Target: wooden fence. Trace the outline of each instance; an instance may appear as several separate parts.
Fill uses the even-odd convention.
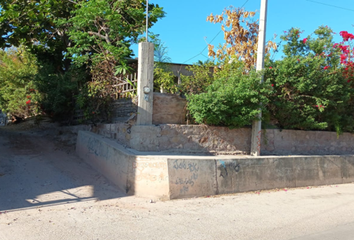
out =
[[[137,72],[134,73],[119,77],[116,84],[111,85],[112,96],[114,99],[133,98],[137,93],[137,80],[138,82],[137,76]]]
[[[108,86],[109,91],[112,98],[114,102],[112,104],[112,114],[113,112],[112,120],[117,121],[117,119],[129,117],[132,112],[136,112],[136,105],[133,104],[132,100],[137,94],[137,83],[138,79],[137,76],[137,72],[133,73],[118,77],[114,84]],[[75,112],[73,118],[74,123],[80,123],[85,122],[85,115],[83,109],[75,109]],[[1,121],[1,115],[0,118]]]

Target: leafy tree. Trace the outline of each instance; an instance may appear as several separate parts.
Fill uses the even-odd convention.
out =
[[[130,45],[137,42],[138,36],[145,31],[145,13],[146,1],[140,0],[111,0],[73,1],[51,0],[47,1],[39,0],[34,1],[14,0],[0,0],[0,47],[5,48],[11,46],[25,45],[37,57],[39,72],[35,79],[36,86],[42,91],[44,97],[42,106],[47,113],[52,115],[67,115],[72,112],[76,104],[74,99],[79,96],[81,106],[91,106],[94,110],[98,106],[103,106],[102,101],[105,101],[111,92],[111,86],[121,79],[118,73],[123,73],[129,69],[126,62],[126,58],[131,56],[132,52]],[[165,15],[162,8],[154,4],[149,4],[149,28],[159,19]],[[92,80],[87,85],[83,84],[87,79],[87,72],[92,76]],[[92,103],[82,104],[83,99]]]
[[[153,42],[155,46],[154,53],[154,61],[158,63],[171,63],[172,61],[170,57],[168,55],[168,48],[164,45],[166,44],[159,39],[157,39],[154,41]]]
[[[56,22],[62,19],[69,19],[71,16],[70,12],[73,10],[76,4],[72,1],[52,0],[49,1],[45,0],[28,1],[24,0],[0,0],[0,47],[4,48],[8,47],[24,45],[37,57],[38,61],[51,63],[55,66],[55,70],[62,72],[69,69],[70,65],[70,60],[64,56],[67,51],[67,47],[71,45],[68,34],[68,25],[64,24],[59,26]]]
[[[221,15],[215,15],[211,14],[207,17],[207,21],[214,23],[221,23],[221,28],[224,34],[225,43],[219,46],[217,50],[215,50],[213,45],[209,44],[208,47],[209,53],[207,54],[218,62],[208,60],[206,63],[198,63],[188,69],[193,72],[193,76],[182,76],[182,82],[181,91],[185,93],[196,94],[205,92],[206,88],[216,79],[215,75],[219,72],[222,74],[227,75],[227,71],[223,71],[224,67],[226,69],[234,68],[241,60],[243,63],[243,70],[244,74],[248,74],[249,70],[254,68],[256,61],[256,54],[258,43],[258,35],[259,27],[258,22],[253,19],[255,12],[248,12],[241,8],[230,7],[224,10]],[[276,50],[277,46],[274,42],[269,41],[266,47],[266,52],[269,52],[272,48]],[[238,67],[236,71],[240,70]],[[232,64],[234,62],[237,64]]]
[[[126,59],[132,55],[131,44],[138,42],[138,38],[145,30],[146,22],[145,13],[146,1],[142,0],[92,0],[80,2],[78,7],[72,12],[72,17],[68,20],[61,23],[72,25],[69,32],[73,45],[67,49],[77,65],[89,64],[92,71],[101,71],[107,74],[106,79],[111,78],[116,79],[115,75],[122,72],[127,69]],[[149,27],[156,23],[158,19],[164,16],[162,8],[157,5],[149,4]]]
[[[177,85],[175,82],[175,76],[169,63],[171,63],[171,59],[168,55],[168,49],[163,42],[159,38],[159,34],[150,34],[149,39],[154,45],[154,91],[160,91],[163,93],[177,93]],[[140,41],[145,40],[144,36]]]
[[[137,43],[140,35],[145,31],[146,23],[146,1],[142,0],[91,0],[79,2],[76,8],[72,13],[72,17],[66,21],[60,21],[60,25],[68,25],[72,26],[69,31],[70,39],[73,44],[68,48],[68,52],[75,65],[79,67],[84,66],[88,66],[92,78],[82,90],[87,91],[79,93],[80,106],[86,108],[85,112],[109,116],[109,103],[111,100],[112,86],[125,80],[124,75],[132,68],[127,64],[127,59],[132,56],[131,43]],[[158,20],[164,16],[162,8],[154,4],[149,4],[149,27],[153,26]]]

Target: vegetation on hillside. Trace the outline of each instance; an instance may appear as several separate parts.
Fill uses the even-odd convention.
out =
[[[112,92],[111,86],[121,81],[119,77],[130,70],[126,60],[132,55],[131,45],[138,42],[138,37],[145,31],[146,21],[146,0],[106,0],[72,1],[55,0],[47,1],[11,1],[0,0],[0,47],[4,50],[2,54],[11,58],[8,48],[20,48],[33,58],[31,69],[28,73],[34,88],[41,93],[40,104],[41,110],[49,115],[61,119],[66,116],[71,117],[74,111],[78,107],[83,110],[88,119],[99,113],[106,117],[109,111],[108,106]],[[160,18],[164,17],[164,10],[156,4],[149,4],[149,27],[153,26]],[[7,95],[2,96],[1,105],[8,104],[9,95],[18,95],[16,91],[8,90]],[[1,86],[2,90],[16,84],[11,82],[15,78],[9,78]],[[18,115],[18,111],[6,107],[8,114],[13,115]],[[22,114],[18,116],[24,117],[35,112],[30,111],[27,115]],[[26,92],[25,86],[21,86],[22,92]],[[19,101],[18,110],[23,108]],[[24,64],[22,70],[26,72]],[[5,67],[0,71],[7,71]],[[5,76],[3,72],[0,75]]]
[[[246,19],[253,14],[239,9],[224,10],[224,15],[209,16],[207,20],[216,23],[223,22],[222,28],[225,34],[226,42],[215,52],[213,46],[209,46],[209,55],[215,57],[216,62],[207,64],[197,64],[190,69],[195,73],[190,77],[184,77],[182,88],[188,99],[188,108],[193,119],[198,123],[235,127],[240,127],[251,124],[255,120],[260,109],[263,113],[263,119],[266,123],[271,122],[280,128],[287,129],[313,130],[318,129],[335,131],[339,134],[343,132],[354,132],[354,102],[353,75],[354,71],[352,42],[354,35],[342,30],[340,34],[344,40],[340,43],[334,43],[333,38],[333,32],[328,26],[322,26],[305,38],[300,38],[301,30],[293,27],[282,36],[283,57],[279,60],[270,60],[270,55],[266,54],[265,69],[257,73],[255,69],[256,30],[245,30],[245,27],[256,27]],[[274,43],[268,41],[268,46],[278,49]],[[265,82],[261,84],[260,79],[263,74]],[[225,27],[231,27],[229,31],[225,31]],[[214,69],[213,74],[209,69]]]

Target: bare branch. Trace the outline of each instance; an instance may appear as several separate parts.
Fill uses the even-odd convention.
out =
[[[99,37],[105,40],[106,40],[107,43],[111,44],[111,42],[107,34],[105,35],[107,36],[104,36],[98,33],[90,31],[87,32],[91,35],[94,35]]]

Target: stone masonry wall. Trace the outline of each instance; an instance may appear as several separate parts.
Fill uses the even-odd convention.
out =
[[[185,124],[186,108],[186,99],[174,94],[158,93],[155,92],[153,96],[153,124]],[[137,97],[131,99],[120,99],[113,102],[112,107],[112,123],[124,122],[131,116],[137,113],[138,109],[137,102]]]
[[[120,122],[125,120],[131,116],[133,114],[137,112],[137,105],[133,99],[126,98],[128,99],[119,99],[113,102],[112,107],[112,122]]]
[[[229,128],[221,127],[212,127],[195,125],[162,124],[158,126],[132,126],[132,136],[130,142],[130,146],[136,150],[145,151],[183,152],[188,153],[196,152],[197,153],[217,153],[247,154],[250,150],[250,129],[236,129],[230,130]]]
[[[261,153],[269,155],[306,155],[325,154],[329,155],[348,154],[354,154],[354,134],[350,133],[344,133],[338,136],[337,136],[336,132],[318,131],[285,130],[271,129],[267,129],[265,134],[262,137]]]
[[[93,130],[95,132],[105,136],[116,140],[126,146],[141,151],[150,151],[180,153],[219,154],[249,154],[250,150],[251,136],[251,128],[231,129],[224,127],[218,127],[195,125],[188,125],[166,124],[146,126],[140,126],[121,123],[122,124],[103,124]],[[354,154],[354,134],[345,133],[337,137],[336,132],[314,131],[284,130],[272,129],[262,130],[261,155],[323,155]]]
[[[153,124],[184,124],[186,115],[186,106],[187,102],[186,99],[179,96],[175,94],[157,93],[155,92],[153,101]]]

